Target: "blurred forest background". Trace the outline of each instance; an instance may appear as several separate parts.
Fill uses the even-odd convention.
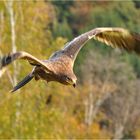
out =
[[[21,60],[7,67],[0,79],[0,138],[60,138],[75,139],[79,138],[110,139],[124,139],[129,138],[136,139],[140,139],[140,58],[134,54],[129,54],[123,51],[117,49],[113,49],[103,44],[93,40],[91,40],[84,47],[79,54],[75,64],[74,70],[78,77],[78,83],[76,88],[69,86],[65,86],[58,83],[50,83],[48,84],[43,81],[36,82],[35,79],[19,91],[14,94],[9,93],[13,86],[32,70],[32,67],[28,63]],[[133,0],[121,2],[122,1],[76,1],[78,0],[69,1],[65,0],[61,1],[41,1],[37,0],[29,1],[12,1],[0,0],[0,54],[2,55],[20,50],[28,52],[40,59],[47,59],[51,54],[53,52],[63,47],[65,43],[71,40],[75,37],[91,29],[98,27],[122,27],[140,33],[140,2]]]

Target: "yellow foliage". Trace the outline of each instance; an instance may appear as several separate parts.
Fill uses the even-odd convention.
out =
[[[13,77],[13,65],[7,67],[5,74],[0,79],[0,138],[3,139],[70,139],[110,139],[112,135],[109,128],[101,129],[99,122],[103,119],[108,120],[109,124],[113,124],[113,122],[101,109],[101,105],[99,108],[96,116],[92,123],[88,126],[85,122],[85,100],[90,99],[89,94],[92,91],[93,99],[91,103],[92,107],[95,107],[96,102],[104,97],[107,93],[114,94],[118,89],[118,83],[113,82],[110,80],[100,80],[105,75],[104,73],[91,84],[88,81],[91,76],[87,77],[89,73],[87,73],[88,66],[84,66],[86,70],[85,78],[83,83],[79,80],[83,78],[80,75],[80,71],[77,71],[79,75],[78,79],[79,81],[76,88],[69,86],[65,86],[59,83],[53,82],[48,84],[44,81],[39,80],[38,82],[33,80],[20,90],[13,94],[8,93],[12,89],[12,85],[9,79]],[[16,42],[17,50],[23,51],[27,51],[41,60],[46,59],[54,52],[62,48],[69,39],[60,36],[54,37],[51,27],[56,19],[57,14],[56,7],[50,2],[41,0],[30,1],[27,0],[23,1],[14,1],[14,16],[16,20],[15,28],[16,36]],[[6,54],[11,51],[11,29],[9,21],[9,14],[3,1],[0,1],[0,52]],[[72,13],[78,14],[79,16],[89,15],[89,10],[91,13],[93,8],[90,2],[85,2],[86,5],[82,7],[82,2],[76,2],[76,5],[71,8]],[[19,69],[18,80],[19,81],[31,71],[33,67],[27,62],[21,61],[18,65]],[[76,32],[77,24],[82,31],[85,26],[83,23],[86,18],[88,22],[92,18],[89,16],[85,17],[80,17],[76,25],[73,25]],[[96,72],[101,71],[101,67],[107,63],[101,63],[96,66],[99,66]],[[135,134],[137,138],[140,138],[140,132],[138,129]],[[90,60],[98,63],[98,58]],[[69,21],[73,23],[73,19],[69,18]],[[51,95],[49,103],[46,102]],[[66,27],[70,25],[67,20],[67,25]],[[78,70],[82,69],[78,65]],[[125,67],[124,71],[127,71],[127,67]],[[68,13],[64,13],[67,17]],[[94,52],[95,56],[98,52]],[[110,56],[106,61],[110,60]],[[116,65],[116,61],[112,63]],[[129,70],[127,75],[130,75]],[[93,77],[94,80],[96,74]],[[59,31],[64,31],[65,29]],[[74,8],[78,7],[78,9]],[[61,19],[60,24],[61,26]]]
[[[136,139],[140,139],[140,129],[136,130],[136,132],[134,132],[136,137]]]

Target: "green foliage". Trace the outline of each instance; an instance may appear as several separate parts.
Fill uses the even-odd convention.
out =
[[[72,31],[66,19],[64,19],[60,24],[58,21],[54,21],[53,25],[53,29],[52,29],[54,37],[62,36],[62,37],[71,39],[72,37]]]
[[[133,1],[134,3],[136,8],[140,8],[140,1],[134,0]]]
[[[56,6],[58,21],[60,22],[64,20],[66,17],[68,19],[70,16],[70,11],[69,11],[71,6],[75,3],[74,2],[73,0],[69,1],[65,0],[62,0],[58,1],[52,1],[51,3]]]
[[[102,7],[100,4],[96,4],[96,6],[90,10],[89,11],[91,12],[87,13],[87,15],[90,20],[89,19],[87,23],[86,20],[82,19],[83,23],[84,21],[86,22],[82,24],[85,24],[84,28],[83,28],[79,30],[79,33],[82,33],[88,30],[98,27],[121,27],[131,30],[129,31],[140,32],[140,28],[139,27],[140,23],[139,16],[139,9],[136,9],[133,1],[125,2],[115,2],[111,1],[113,2],[108,3]],[[101,50],[104,55],[105,52],[110,53],[111,48],[97,41],[93,41],[95,42],[87,43],[90,45],[87,45],[87,49],[84,48],[83,51],[80,52],[81,57],[79,56],[77,60],[78,61],[77,63],[79,64],[83,62],[81,58],[85,56],[85,52],[89,51],[87,50],[93,50],[94,52],[94,47],[96,47]],[[140,72],[139,70],[139,66],[140,64],[138,59],[140,58],[134,56],[132,57],[130,55],[129,60],[131,63],[132,61],[132,67],[133,65],[136,72],[138,76]],[[79,18],[81,18],[75,13],[74,17]],[[134,58],[133,57],[135,57],[135,60],[137,61],[133,61]],[[90,2],[93,4],[94,4],[94,2]],[[84,18],[87,19],[87,17]],[[82,11],[81,12],[82,14]]]
[[[129,55],[129,59],[130,63],[133,67],[138,78],[140,77],[140,61],[139,57],[133,54],[134,55]]]

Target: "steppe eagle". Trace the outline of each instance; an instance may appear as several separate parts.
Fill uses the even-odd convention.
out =
[[[5,56],[1,59],[0,68],[1,70],[6,66],[12,62],[18,59],[21,59],[28,60],[30,64],[34,66],[33,70],[20,82],[13,88],[12,92],[16,91],[27,83],[32,79],[35,78],[35,80],[37,80],[42,79],[47,81],[48,82],[52,81],[56,81],[61,83],[65,85],[73,85],[75,88],[77,78],[73,71],[73,68],[76,57],[80,50],[85,44],[87,41],[93,38],[94,39],[104,43],[109,46],[124,49],[130,52],[131,51],[133,51],[140,55],[140,34],[134,33],[132,33],[125,29],[121,28],[115,28],[103,27],[101,28],[96,28],[89,31],[80,35],[69,42],[65,44],[64,48],[60,50],[53,53],[48,60],[40,60],[28,53],[23,51],[10,54],[6,56]]]

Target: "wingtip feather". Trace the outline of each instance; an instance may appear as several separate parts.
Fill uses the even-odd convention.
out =
[[[14,89],[10,90],[10,93],[14,93],[17,89],[13,88]]]

